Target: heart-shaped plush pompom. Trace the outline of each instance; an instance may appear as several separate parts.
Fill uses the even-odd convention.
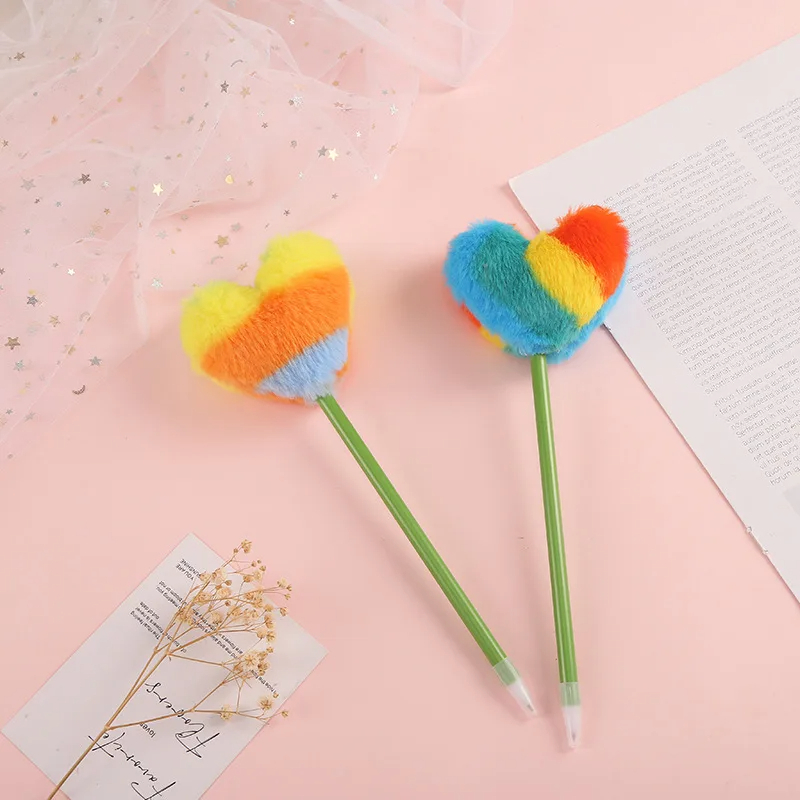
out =
[[[254,288],[227,282],[214,282],[198,289],[185,305],[181,325],[182,342],[194,368],[220,384],[234,390],[258,396],[309,402],[330,393],[338,376],[346,369],[352,288],[348,272],[333,243],[312,233],[301,232],[274,239],[264,254]]]
[[[559,220],[555,230],[539,233],[529,241],[512,226],[492,221],[478,223],[452,240],[444,268],[446,279],[454,296],[477,324],[488,339],[509,352],[522,357],[545,353],[551,362],[568,358],[604,319],[622,289],[628,252],[628,232],[619,216],[611,210],[598,206],[588,206],[569,213]]]

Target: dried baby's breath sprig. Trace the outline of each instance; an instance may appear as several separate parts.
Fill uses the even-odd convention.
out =
[[[265,675],[270,668],[269,657],[273,652],[275,607],[267,598],[289,600],[292,586],[282,578],[273,585],[265,585],[266,568],[260,560],[246,561],[240,556],[250,554],[252,543],[245,539],[234,551],[231,557],[214,571],[200,573],[166,626],[151,654],[130,690],[98,735],[52,791],[46,800],[53,800],[61,787],[105,735],[115,730],[148,724],[188,714],[213,714],[228,722],[238,716],[268,722],[277,692],[270,697],[262,697],[255,708],[244,707],[241,701],[242,691],[253,681]],[[215,686],[190,708],[134,722],[118,723],[116,721],[135,695],[152,679],[155,672],[164,661],[181,660],[216,668],[220,677]],[[223,636],[248,633],[255,635],[256,645],[233,658],[216,660],[200,657],[198,646],[210,639],[215,640]],[[214,703],[214,698],[224,687],[236,687],[235,705]],[[288,612],[282,605],[277,610],[282,616]],[[281,716],[288,717],[288,712],[282,709]]]

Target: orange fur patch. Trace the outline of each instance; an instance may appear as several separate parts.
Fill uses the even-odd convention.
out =
[[[268,292],[258,308],[231,336],[211,348],[203,358],[202,368],[209,376],[235,386],[244,393],[252,394],[260,381],[282,367],[308,347],[349,324],[350,284],[346,269],[340,266],[303,274],[294,278],[284,287]]]
[[[568,247],[593,268],[600,282],[603,295],[605,299],[611,296],[617,288],[623,274],[628,254],[628,232],[618,214],[602,206],[587,206],[573,211],[558,220],[558,226],[548,233]]]

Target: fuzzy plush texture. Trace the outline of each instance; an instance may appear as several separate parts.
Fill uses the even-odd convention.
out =
[[[194,369],[229,389],[261,397],[269,397],[298,402],[312,402],[331,391],[338,377],[346,369],[348,357],[348,335],[352,290],[349,275],[334,245],[328,240],[305,231],[274,239],[264,254],[253,288],[219,281],[198,289],[185,305],[181,325],[182,342]]]
[[[628,246],[628,231],[616,213],[597,205],[575,210],[561,218],[553,231],[539,233],[530,241],[512,226],[493,221],[477,223],[451,241],[444,269],[446,279],[453,295],[489,341],[518,356],[545,354],[551,362],[568,359],[602,322],[618,297],[623,285]]]

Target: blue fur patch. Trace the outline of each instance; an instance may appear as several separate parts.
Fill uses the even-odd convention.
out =
[[[278,370],[257,384],[256,391],[260,394],[270,394],[289,399],[303,399],[310,403],[331,392],[338,374],[347,363],[349,330],[342,328],[309,347]]]
[[[446,280],[456,300],[467,308],[488,331],[500,337],[509,352],[524,357],[539,353],[554,354],[567,347],[579,332],[576,317],[564,308],[538,284],[525,258],[529,240],[509,225],[494,221],[478,222],[451,241],[444,269]]]

